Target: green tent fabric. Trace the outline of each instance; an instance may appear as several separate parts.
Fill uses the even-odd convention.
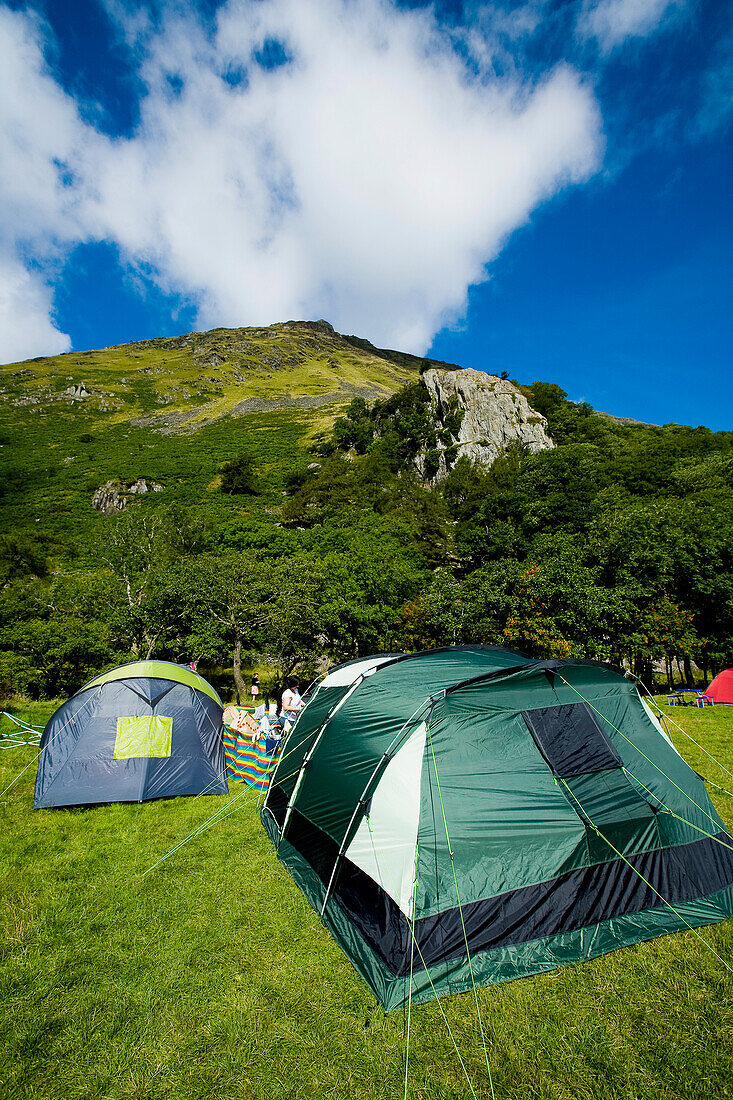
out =
[[[278,765],[262,811],[262,821],[282,861],[386,1010],[485,984],[542,972],[669,932],[719,921],[733,914],[733,844],[705,791],[704,783],[661,734],[633,684],[617,668],[581,661],[536,662],[500,647],[470,646],[351,663],[325,678],[296,723]]]

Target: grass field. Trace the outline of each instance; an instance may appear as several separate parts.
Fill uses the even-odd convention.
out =
[[[403,1096],[405,1021],[402,1011],[385,1016],[279,863],[259,823],[255,793],[235,783],[228,798],[183,799],[82,810],[32,812],[35,765],[0,800],[2,959],[0,966],[0,1094],[22,1100],[157,1098],[240,1100],[322,1098],[370,1100]],[[595,961],[479,991],[497,1098],[552,1098],[556,1100],[718,1100],[733,1096],[733,977],[691,931],[616,952]],[[408,1094],[414,1100],[457,1100],[471,1095],[436,1003],[412,1012]],[[472,996],[445,999],[444,1008],[479,1097],[490,1096]],[[733,708],[676,711],[673,716],[733,773]],[[733,779],[679,734],[675,744],[695,769],[731,791]],[[38,750],[0,748],[0,791],[14,779]],[[143,878],[148,868],[229,800],[234,810]],[[705,938],[733,967],[733,921],[701,930]],[[710,786],[711,797],[729,826],[733,825],[733,799]],[[15,711],[34,720],[47,717],[37,705]]]

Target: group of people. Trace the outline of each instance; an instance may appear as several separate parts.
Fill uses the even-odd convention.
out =
[[[284,731],[293,725],[300,711],[304,705],[299,690],[299,681],[298,677],[293,676],[288,678],[281,700],[281,705],[279,717]],[[260,692],[259,677],[255,673],[252,678],[250,693],[254,704],[256,705]],[[277,703],[267,703],[266,716],[271,719],[277,716]]]
[[[253,745],[262,737],[268,745],[273,742],[273,751],[281,737],[289,731],[304,705],[299,690],[299,683],[296,677],[290,677],[282,696],[279,716],[277,702],[271,702],[266,698],[264,704],[257,705],[260,691],[258,676],[253,676],[250,693],[255,712],[240,705],[226,706],[224,713],[224,725],[241,737],[249,737]]]
[[[282,694],[279,715],[276,701],[271,703],[266,696],[263,712],[255,718],[248,714],[235,715],[235,708],[226,708],[225,723],[241,733],[249,732],[254,742],[260,733],[268,737],[280,738],[281,733],[287,733],[295,722],[304,705],[300,692],[300,685],[298,676],[292,676],[287,679],[285,688]],[[260,692],[259,676],[253,674],[249,694],[257,711]],[[191,671],[197,672],[198,660],[185,661],[184,666]],[[238,705],[240,701],[238,693],[237,700]]]

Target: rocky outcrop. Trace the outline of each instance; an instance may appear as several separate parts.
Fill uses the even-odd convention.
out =
[[[442,438],[438,445],[440,458],[435,481],[445,476],[450,465],[461,455],[488,467],[512,443],[524,443],[531,452],[552,448],[554,444],[548,435],[546,419],[532,409],[524,395],[508,380],[469,368],[453,370],[429,369],[423,373],[422,379],[429,392],[437,420],[447,426],[451,441],[449,445],[446,431],[441,433]]]
[[[76,384],[72,384],[64,390],[65,396],[71,397],[72,401],[84,399],[90,395],[84,382]]]
[[[32,391],[23,392],[7,399],[9,404],[15,407],[38,407],[38,411],[42,411],[44,407],[58,403],[67,403],[73,409],[81,402],[86,402],[88,412],[90,405],[94,410],[105,411],[123,407],[124,403],[115,393],[98,389],[89,389],[84,382],[73,382],[62,390],[35,386]],[[6,393],[5,389],[0,389],[0,394]],[[122,384],[127,380],[121,379]]]
[[[91,503],[93,508],[104,515],[112,515],[125,511],[132,498],[152,492],[163,492],[163,486],[153,481],[148,482],[141,478],[132,483],[124,483],[118,480],[110,480],[94,492]]]
[[[339,335],[328,321],[322,319],[315,321],[301,321],[291,320],[283,323],[282,326],[283,331],[288,331],[313,332],[328,336],[337,336]]]

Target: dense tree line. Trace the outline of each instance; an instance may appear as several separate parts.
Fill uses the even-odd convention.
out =
[[[523,389],[533,407],[546,417],[556,448],[536,454],[511,446],[488,470],[471,464],[454,446],[461,414],[455,407],[437,421],[420,382],[371,405],[358,398],[259,512],[217,525],[202,520],[194,506],[179,509],[150,498],[105,521],[104,536],[93,551],[93,568],[79,566],[70,554],[60,563],[39,540],[0,536],[0,685],[4,691],[53,696],[67,694],[100,668],[136,657],[198,658],[204,667],[228,667],[241,693],[247,667],[266,656],[276,681],[297,667],[307,675],[324,659],[335,661],[373,652],[475,641],[505,644],[535,656],[584,656],[627,663],[648,681],[654,662],[665,661],[668,678],[691,679],[693,661],[706,677],[733,661],[733,434],[671,425],[660,428],[616,423],[570,401],[556,385],[539,383]],[[253,457],[245,452],[220,471],[222,492],[246,496],[262,492]],[[433,484],[439,446],[445,450],[450,473],[441,484]]]

